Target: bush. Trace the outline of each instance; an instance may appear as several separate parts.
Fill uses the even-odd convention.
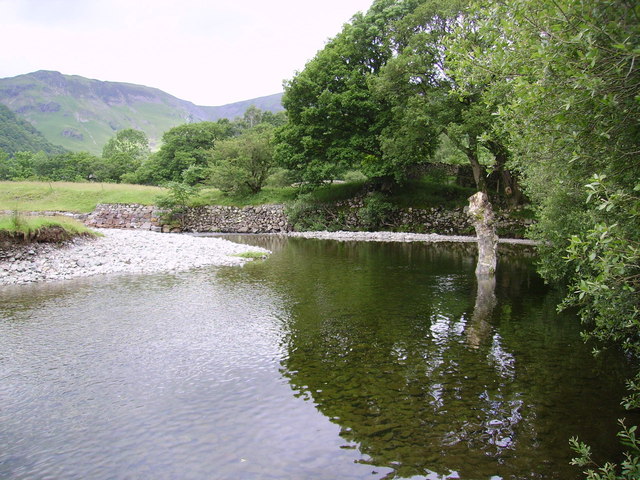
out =
[[[361,171],[357,170],[353,170],[346,172],[343,176],[343,180],[348,183],[353,183],[364,182],[368,179],[367,178]]]
[[[364,206],[358,211],[358,217],[363,227],[369,230],[378,230],[386,226],[391,226],[392,218],[396,212],[396,208],[387,199],[381,192],[373,192],[364,199]]]
[[[164,195],[157,198],[156,204],[158,207],[168,210],[161,220],[168,224],[178,224],[181,228],[184,224],[184,215],[192,199],[197,195],[198,191],[197,187],[191,186],[185,183],[175,182],[168,182],[165,186],[169,191]]]
[[[312,193],[301,194],[294,202],[287,205],[285,212],[289,222],[293,226],[296,231],[308,231],[337,230],[341,228],[336,220],[336,216],[331,207],[326,204],[315,201]]]
[[[268,186],[278,188],[282,188],[291,186],[296,180],[294,172],[286,169],[281,168],[277,168],[268,178],[266,184]]]

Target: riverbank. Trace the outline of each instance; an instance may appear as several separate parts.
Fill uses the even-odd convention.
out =
[[[21,245],[15,245],[0,251],[0,286],[59,280],[107,274],[139,274],[178,271],[209,265],[227,266],[242,265],[251,259],[234,256],[250,251],[267,251],[261,248],[238,244],[219,238],[196,237],[182,234],[159,233],[141,230],[126,230],[104,229],[99,231],[102,236],[95,238],[76,238],[63,244],[32,243]]]
[[[329,232],[327,231],[313,231],[311,232],[290,232],[286,235],[293,237],[322,239],[326,240],[347,241],[400,242],[425,242],[430,243],[441,242],[464,243],[475,243],[477,240],[475,236],[465,236],[430,234],[409,233],[399,232],[376,232],[344,231]],[[523,239],[500,238],[498,243],[529,245],[533,246],[537,243],[533,240]]]
[[[169,233],[158,233],[146,230],[108,229],[97,229],[102,236],[95,238],[79,237],[63,244],[35,243],[13,245],[8,249],[0,250],[0,285],[13,285],[109,274],[140,274],[179,271],[208,265],[231,266],[244,264],[251,259],[234,256],[250,251],[268,251],[257,247],[239,244],[217,237]],[[318,231],[314,232],[289,232],[286,236],[340,241],[379,242],[433,242],[475,243],[476,237],[392,232],[381,232]],[[535,245],[534,241],[519,239],[500,239],[501,243],[510,244]]]

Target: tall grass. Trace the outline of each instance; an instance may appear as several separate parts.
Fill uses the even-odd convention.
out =
[[[24,238],[28,238],[34,236],[37,232],[50,227],[61,227],[69,236],[89,234],[94,236],[94,232],[75,219],[62,216],[51,217],[43,216],[23,216],[16,212],[11,215],[0,216],[0,232],[20,235]]]

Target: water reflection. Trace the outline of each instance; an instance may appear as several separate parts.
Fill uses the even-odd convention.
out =
[[[475,263],[467,245],[367,244],[290,240],[286,248],[271,258],[267,268],[255,266],[257,276],[283,294],[289,315],[281,370],[298,396],[312,401],[322,413],[340,426],[344,449],[356,449],[363,455],[359,462],[391,469],[384,478],[579,478],[579,472],[569,465],[568,437],[578,434],[609,454],[615,453],[615,414],[623,377],[624,371],[606,372],[607,392],[597,385],[586,387],[604,365],[593,360],[578,338],[575,318],[556,315],[557,296],[548,291],[532,271],[526,257],[503,258],[497,278],[477,283],[473,271]],[[584,426],[584,418],[597,419],[597,425]],[[585,388],[589,390],[589,404],[584,403]]]
[[[494,478],[581,478],[569,464],[568,437],[579,435],[605,456],[616,453],[615,426],[623,383],[628,371],[622,359],[611,355],[596,362],[579,339],[576,319],[555,314],[557,299],[532,272],[525,256],[500,262],[495,285],[476,285],[472,245],[356,244],[273,237],[244,237],[246,242],[268,247],[276,252],[268,260],[248,264],[241,268],[206,268],[178,274],[82,280],[3,290],[0,308],[0,439],[0,478],[136,478],[235,479]]]

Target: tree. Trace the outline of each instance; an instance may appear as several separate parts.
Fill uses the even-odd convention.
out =
[[[239,136],[218,142],[212,151],[211,168],[211,183],[224,192],[236,194],[257,193],[261,190],[265,183],[267,178],[274,168],[273,153],[273,127],[267,124],[259,124]]]
[[[189,185],[194,185],[204,180],[207,175],[207,170],[210,153],[217,141],[229,137],[232,131],[231,124],[227,122],[198,122],[200,123],[186,124],[172,128],[163,134],[162,143],[160,150],[143,163],[136,173],[134,180],[141,183],[158,184],[170,181],[177,182],[187,181]]]
[[[288,115],[289,122],[277,132],[276,156],[282,165],[297,172],[301,179],[314,184],[334,178],[347,170],[358,169],[373,177],[392,175],[401,178],[404,174],[399,166],[388,165],[383,158],[380,140],[381,131],[388,125],[389,107],[384,98],[375,97],[370,90],[368,78],[378,73],[394,52],[394,46],[389,42],[394,22],[414,9],[421,0],[377,0],[365,15],[358,14],[292,80],[286,82],[283,103]]]
[[[415,10],[396,22],[394,31],[397,54],[370,80],[377,95],[388,100],[391,106],[391,122],[382,132],[382,150],[388,162],[416,164],[432,161],[443,136],[463,154],[471,166],[478,191],[500,190],[513,205],[521,202],[520,191],[515,177],[507,168],[509,150],[501,135],[494,131],[494,115],[498,105],[485,102],[481,93],[487,86],[480,82],[466,87],[463,95],[456,87],[456,77],[449,69],[449,53],[448,44],[453,33],[462,20],[468,15],[469,0],[450,0],[446,2],[434,0],[424,0]],[[488,169],[483,157],[493,157],[490,166],[499,180],[489,181]],[[475,37],[475,45],[484,45],[482,39]]]
[[[19,152],[15,152],[12,157],[6,156],[4,160],[5,164],[1,171],[3,172],[4,179],[11,180],[24,180],[35,176],[36,172],[34,166],[34,153],[27,151],[21,151]]]
[[[489,85],[483,94],[486,103],[502,101],[497,112],[502,129],[508,136],[514,154],[511,162],[521,172],[528,195],[537,207],[539,221],[531,233],[540,241],[541,272],[547,280],[570,285],[564,305],[576,305],[585,327],[585,337],[607,343],[615,342],[636,356],[640,353],[640,199],[638,193],[640,189],[640,103],[637,98],[640,85],[640,13],[635,2],[624,0],[601,1],[597,0],[507,0],[503,2],[482,3],[461,28],[453,46],[456,52],[456,70],[462,88],[479,83]],[[640,380],[631,381],[632,394],[625,403],[630,407],[640,407]],[[637,478],[631,469],[617,477],[612,466],[605,475],[589,474],[589,478]],[[478,35],[491,44],[491,48],[477,49],[469,39]],[[636,466],[640,460],[640,451],[636,442],[633,452]],[[581,448],[582,462],[588,457]],[[620,437],[625,438],[629,431],[624,429]]]
[[[102,160],[88,152],[69,152],[67,153],[45,157],[36,155],[33,159],[37,176],[55,181],[87,181],[91,179],[97,178],[99,172],[103,170]]]
[[[108,141],[103,148],[102,156],[105,168],[100,176],[100,180],[109,180],[120,181],[123,175],[137,170],[140,166],[148,157],[150,153],[148,138],[144,132],[130,128],[118,131],[115,136]]]

